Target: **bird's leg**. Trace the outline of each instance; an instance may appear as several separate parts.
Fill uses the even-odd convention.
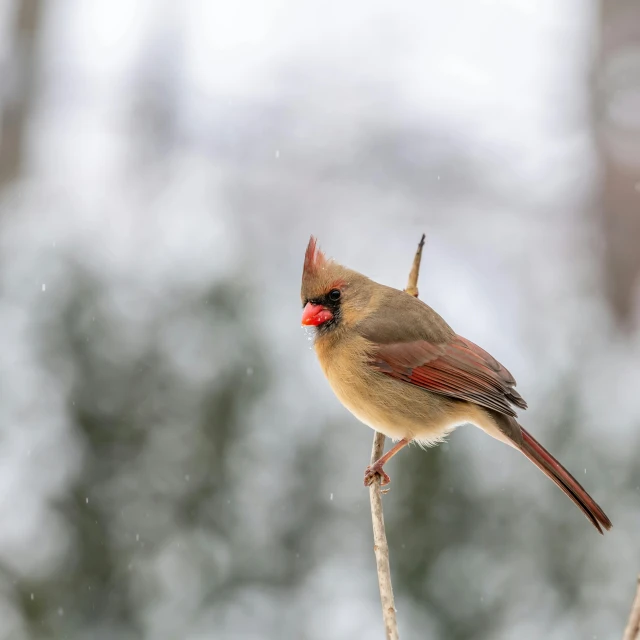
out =
[[[381,476],[381,486],[384,486],[390,483],[390,476],[383,470],[383,466],[396,454],[407,445],[411,442],[406,438],[401,440],[391,449],[385,454],[380,457],[377,461],[370,465],[365,469],[364,480],[364,485],[369,486],[373,481],[376,475]]]

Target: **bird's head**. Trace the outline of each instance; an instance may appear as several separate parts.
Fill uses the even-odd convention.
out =
[[[327,333],[339,327],[346,327],[354,325],[365,316],[364,310],[371,297],[373,282],[361,274],[345,267],[326,257],[318,247],[316,240],[312,235],[306,250],[302,277],[301,298],[303,306],[302,325],[315,327],[320,334]]]

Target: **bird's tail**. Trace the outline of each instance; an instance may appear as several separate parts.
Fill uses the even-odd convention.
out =
[[[530,460],[544,473],[580,508],[589,520],[602,535],[602,528],[609,530],[613,524],[600,507],[579,483],[556,459],[525,430],[521,428],[522,439],[521,452]]]

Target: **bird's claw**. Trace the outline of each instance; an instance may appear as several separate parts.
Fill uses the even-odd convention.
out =
[[[377,463],[373,463],[375,464],[370,465],[365,469],[364,478],[364,485],[367,486],[371,485],[371,484],[378,475],[381,478],[380,485],[384,486],[389,484],[391,480],[388,474],[384,471],[383,466]]]

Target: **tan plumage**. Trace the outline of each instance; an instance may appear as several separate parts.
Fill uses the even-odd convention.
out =
[[[365,482],[369,482],[375,473],[380,473],[385,484],[389,480],[382,465],[405,444],[414,441],[424,445],[437,444],[459,425],[472,423],[490,435],[523,452],[571,498],[600,532],[612,526],[607,516],[572,476],[518,424],[513,406],[524,409],[527,405],[515,388],[515,381],[511,373],[481,348],[460,336],[428,305],[402,291],[376,283],[363,275],[327,259],[311,238],[306,252],[302,281],[303,324],[316,326],[315,350],[324,373],[337,397],[360,421],[400,443],[365,472]]]

